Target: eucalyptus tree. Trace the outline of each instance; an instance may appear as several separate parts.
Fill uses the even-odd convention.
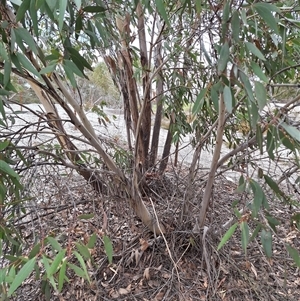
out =
[[[130,205],[146,226],[158,234],[165,232],[164,225],[151,215],[142,198],[144,178],[150,169],[163,174],[169,157],[171,144],[180,142],[182,137],[188,134],[193,136],[194,154],[189,170],[186,198],[182,202],[181,222],[193,220],[194,229],[204,226],[213,188],[214,180],[221,167],[228,162],[226,169],[233,169],[243,160],[250,165],[240,178],[238,192],[252,192],[253,198],[247,205],[248,211],[236,212],[236,221],[220,245],[225,243],[239,224],[242,232],[242,244],[245,249],[250,239],[248,221],[253,219],[257,226],[255,233],[262,232],[264,249],[269,257],[272,238],[270,228],[275,230],[277,221],[269,215],[270,206],[264,191],[266,185],[272,189],[277,197],[297,203],[294,195],[286,195],[279,187],[280,181],[299,170],[299,145],[300,141],[299,122],[290,117],[290,112],[299,101],[299,95],[288,101],[279,109],[264,113],[265,108],[274,101],[271,88],[277,85],[290,85],[297,75],[298,39],[299,30],[297,24],[299,5],[295,2],[288,3],[279,1],[274,4],[264,2],[238,1],[155,1],[57,1],[16,0],[0,2],[2,40],[0,44],[1,59],[0,85],[4,104],[14,88],[10,80],[12,73],[27,80],[45,109],[49,127],[53,130],[70,165],[75,169],[100,193],[106,193],[111,184],[124,191]],[[130,172],[123,170],[106,151],[80,104],[72,96],[72,90],[77,88],[76,77],[86,77],[86,70],[92,70],[92,64],[101,56],[122,96],[127,133],[128,150],[134,155]],[[85,137],[85,142],[93,148],[110,172],[109,184],[107,180],[107,171],[92,170],[64,127],[55,107],[55,101],[65,110],[70,120]],[[285,178],[278,178],[251,160],[251,152],[267,153],[271,161],[275,162],[283,146],[292,152],[294,157],[293,167],[284,171]],[[209,172],[204,176],[206,184],[203,195],[196,196],[200,211],[196,212],[191,209],[192,189],[196,184],[197,162],[201,162],[201,152],[206,146],[213,150],[213,155]],[[170,124],[162,158],[158,157],[158,143],[162,116],[167,116]],[[224,138],[232,149],[225,156],[220,157]],[[299,192],[299,177],[287,183]],[[156,101],[155,124],[151,128],[152,105]],[[239,131],[241,124],[245,125],[244,135]],[[258,171],[259,177],[252,176],[253,170]],[[187,107],[191,112],[190,121],[187,115]]]

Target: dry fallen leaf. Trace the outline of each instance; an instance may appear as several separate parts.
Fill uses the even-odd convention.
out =
[[[147,267],[144,272],[143,275],[143,277],[147,280],[151,279],[150,278],[150,269],[151,268]]]
[[[142,246],[139,248],[143,251],[145,251],[149,246],[149,245],[148,241],[142,238],[140,240],[140,245]]]
[[[125,295],[129,293],[130,293],[131,289],[128,290],[127,288],[119,288],[118,293],[121,295]]]

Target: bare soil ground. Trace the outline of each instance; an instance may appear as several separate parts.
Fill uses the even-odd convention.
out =
[[[183,225],[180,221],[180,210],[186,190],[186,169],[170,168],[162,179],[151,173],[147,179],[149,190],[145,200],[149,208],[154,208],[157,215],[162,219],[168,230],[164,236],[154,237],[131,212],[126,199],[121,198],[119,190],[107,196],[98,196],[87,183],[74,172],[68,171],[63,174],[49,166],[36,170],[28,188],[28,194],[33,198],[24,204],[30,215],[17,221],[22,226],[29,247],[49,235],[59,237],[61,245],[69,250],[75,249],[75,243],[79,241],[86,243],[94,232],[97,236],[97,243],[92,251],[92,259],[88,263],[88,271],[92,283],[80,279],[71,269],[66,272],[69,280],[60,294],[51,290],[50,300],[140,300],[144,301],[181,300],[213,300],[217,301],[242,300],[300,300],[300,272],[284,248],[287,241],[300,251],[300,233],[290,222],[289,217],[294,209],[287,204],[280,203],[268,196],[273,209],[273,214],[280,222],[273,240],[273,259],[267,259],[264,254],[259,239],[253,240],[249,245],[245,256],[241,246],[239,232],[218,252],[216,249],[221,237],[217,232],[224,223],[234,217],[231,205],[234,200],[239,200],[239,209],[246,205],[248,195],[239,195],[235,193],[236,186],[224,178],[218,178],[215,182],[211,207],[207,219],[208,232],[196,234],[191,231],[193,220]],[[41,280],[36,280],[33,275],[18,291],[13,300],[45,300],[45,296],[40,292]],[[193,212],[198,212],[204,186],[199,178],[194,190]],[[109,265],[102,238],[105,232],[113,242],[113,263]],[[89,220],[80,219],[81,214],[95,214]],[[70,255],[70,260],[79,265],[78,261]]]

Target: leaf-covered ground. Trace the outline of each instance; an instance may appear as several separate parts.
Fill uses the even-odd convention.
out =
[[[50,166],[38,169],[31,181],[28,194],[31,198],[25,205],[27,211],[32,213],[18,221],[26,238],[28,251],[37,242],[49,235],[56,237],[62,246],[67,248],[70,262],[81,266],[71,251],[76,249],[76,241],[86,245],[93,233],[97,235],[96,246],[91,250],[92,258],[86,262],[90,283],[77,276],[71,269],[67,270],[68,281],[60,294],[50,289],[49,300],[141,300],[145,301],[180,300],[300,300],[300,272],[285,249],[285,243],[289,243],[300,251],[300,234],[295,225],[291,224],[289,217],[295,210],[292,206],[273,200],[271,193],[268,197],[273,209],[272,213],[281,222],[273,236],[273,258],[268,260],[265,256],[259,239],[255,239],[249,244],[246,256],[241,247],[239,231],[220,251],[215,250],[221,238],[220,227],[234,217],[231,205],[234,200],[239,200],[239,210],[245,206],[248,196],[236,194],[234,184],[221,177],[216,180],[213,190],[212,202],[207,218],[208,231],[202,231],[197,234],[192,232],[194,219],[183,225],[180,221],[180,210],[186,191],[186,170],[171,167],[164,177],[160,178],[154,173],[148,174],[147,179],[148,189],[145,201],[150,209],[162,219],[168,230],[164,236],[154,237],[130,211],[127,200],[121,197],[120,191],[112,191],[108,196],[98,196],[84,180],[71,171],[62,174]],[[41,293],[41,280],[32,275],[17,292],[11,300],[45,300],[45,296]],[[200,178],[193,191],[194,198],[191,209],[194,214],[198,213],[204,186]],[[105,234],[111,239],[113,246],[113,261],[110,265],[105,250],[103,240]],[[44,251],[53,256],[50,248],[46,247]]]

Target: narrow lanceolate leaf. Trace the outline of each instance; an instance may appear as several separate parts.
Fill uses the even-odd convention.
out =
[[[32,37],[32,35],[24,28],[17,28],[15,29],[14,29],[16,36],[21,40],[19,41],[24,41],[28,46],[30,50],[32,50],[36,55],[38,52],[35,41],[34,40]],[[18,38],[17,41],[18,43]]]
[[[217,250],[220,250],[223,246],[228,241],[235,231],[238,225],[238,223],[236,223],[230,227],[223,237],[217,248]]]
[[[226,68],[227,64],[229,60],[229,47],[228,42],[225,42],[221,49],[220,53],[220,57],[218,61],[218,74],[221,75],[224,71]]]
[[[267,231],[263,229],[261,233],[261,240],[263,247],[265,253],[268,258],[271,258],[272,256],[272,235],[271,231]]]
[[[82,257],[78,252],[74,251],[73,252],[74,254],[80,263],[84,272],[85,276],[85,280],[86,278],[90,284],[90,281],[91,283],[89,275],[87,271],[86,265],[83,258]]]
[[[87,246],[89,249],[93,249],[95,245],[97,238],[96,234],[94,233],[93,233],[88,242]]]
[[[26,12],[29,8],[31,0],[23,0],[21,4],[18,9],[16,16],[16,22],[18,22],[24,18]]]
[[[299,252],[294,248],[289,245],[286,244],[286,247],[290,255],[293,259],[298,267],[300,267],[300,259]]]
[[[261,127],[258,123],[256,126],[256,139],[258,146],[259,149],[261,154],[263,154],[263,135]]]
[[[78,243],[74,244],[76,245],[76,247],[81,255],[83,256],[85,260],[91,259],[91,255],[89,250],[88,247],[82,244]]]
[[[21,53],[17,53],[16,55],[19,62],[24,68],[26,70],[32,73],[41,79],[41,77],[37,70],[35,68],[27,58],[28,57],[26,57]]]
[[[112,243],[109,237],[105,235],[103,238],[104,246],[106,255],[107,255],[109,263],[110,265],[112,262],[113,252],[113,248]]]
[[[256,181],[252,180],[250,181],[250,185],[252,189],[254,196],[253,204],[252,209],[252,213],[253,217],[257,217],[258,213],[258,212],[260,209],[261,208],[264,196],[264,193],[262,189],[258,183]]]
[[[232,95],[230,87],[226,86],[225,85],[223,93],[225,106],[227,111],[229,112],[227,113],[232,113]]]
[[[19,176],[5,161],[1,160],[0,161],[0,171],[3,175],[3,173],[8,175],[18,180],[19,180]]]
[[[58,268],[64,257],[66,252],[66,249],[64,249],[60,251],[55,257],[49,269],[48,273],[48,277],[53,276],[58,270]]]
[[[32,0],[30,4],[29,12],[33,27],[34,32],[37,38],[39,36],[38,23],[37,11],[38,11],[36,4],[36,1]]]
[[[77,66],[82,72],[83,68],[84,67],[85,67],[92,71],[93,71],[93,69],[90,64],[89,64],[85,58],[83,58],[77,50],[71,47],[66,47],[66,48],[70,55],[72,59]],[[79,64],[83,66],[82,67],[80,66],[79,65]]]
[[[58,250],[56,251],[61,251],[62,249],[61,245],[60,245],[56,239],[50,236],[48,238],[47,236],[47,241],[49,242],[53,249]]]
[[[260,59],[264,61],[266,60],[264,56],[260,50],[252,43],[248,42],[245,42],[245,44],[248,50],[254,55]]]
[[[64,283],[66,278],[66,271],[67,261],[65,258],[64,260],[61,267],[59,272],[58,285],[58,291],[61,292]]]
[[[203,89],[202,89],[198,95],[196,100],[193,106],[192,110],[192,114],[194,115],[200,112],[204,103],[204,98],[206,94],[207,90],[207,88]]]
[[[248,77],[242,72],[240,73],[240,77],[244,85],[244,87],[246,90],[248,96],[251,101],[254,101],[254,97],[251,84]]]
[[[300,142],[300,132],[296,127],[289,125],[284,122],[282,122],[281,125],[291,137],[299,142]]]
[[[241,231],[241,237],[242,247],[244,251],[245,252],[246,252],[249,241],[249,227],[247,223],[248,222],[243,221],[243,223],[242,221],[240,225]]]
[[[12,295],[23,282],[31,273],[33,271],[36,261],[36,257],[30,259],[20,270],[17,274],[10,287],[8,293],[8,297],[11,297]]]
[[[39,73],[42,74],[48,74],[52,73],[55,69],[57,64],[57,62],[53,62],[55,63],[49,65],[46,67],[42,69],[41,69]]]
[[[252,61],[251,62],[251,66],[253,71],[256,76],[257,76],[263,81],[267,83],[268,83],[269,80],[263,72],[259,65]]]
[[[264,178],[269,187],[276,193],[279,194],[281,192],[278,185],[277,184],[274,180],[267,175],[264,175]]]
[[[4,64],[4,74],[3,83],[3,87],[6,88],[6,87],[10,81],[11,72],[11,68],[12,68],[11,62],[10,60],[6,60]]]
[[[235,11],[232,15],[231,24],[232,32],[232,36],[235,41],[239,43],[240,41],[240,36],[239,38],[240,30],[240,20],[239,15],[237,11]]]
[[[259,110],[262,111],[265,106],[267,102],[267,95],[265,87],[259,82],[255,81],[255,93],[258,105]]]
[[[66,10],[67,4],[67,0],[60,0],[59,3],[59,31],[61,32],[63,27],[63,23]]]
[[[275,158],[274,154],[275,146],[275,140],[273,134],[274,129],[272,127],[268,129],[267,134],[267,146],[266,144],[268,154],[271,159],[274,160]]]
[[[5,59],[5,61],[9,59],[8,56],[7,52],[3,43],[2,42],[1,40],[0,43],[0,56],[4,61]]]
[[[260,2],[253,5],[253,6],[257,12],[261,17],[269,26],[272,29],[277,33],[279,33],[278,29],[278,25],[277,21],[272,12],[275,12],[280,10],[275,6],[268,3],[264,3]]]
[[[156,7],[158,12],[166,23],[168,25],[170,25],[170,22],[167,15],[165,7],[165,4],[163,0],[155,0]]]

